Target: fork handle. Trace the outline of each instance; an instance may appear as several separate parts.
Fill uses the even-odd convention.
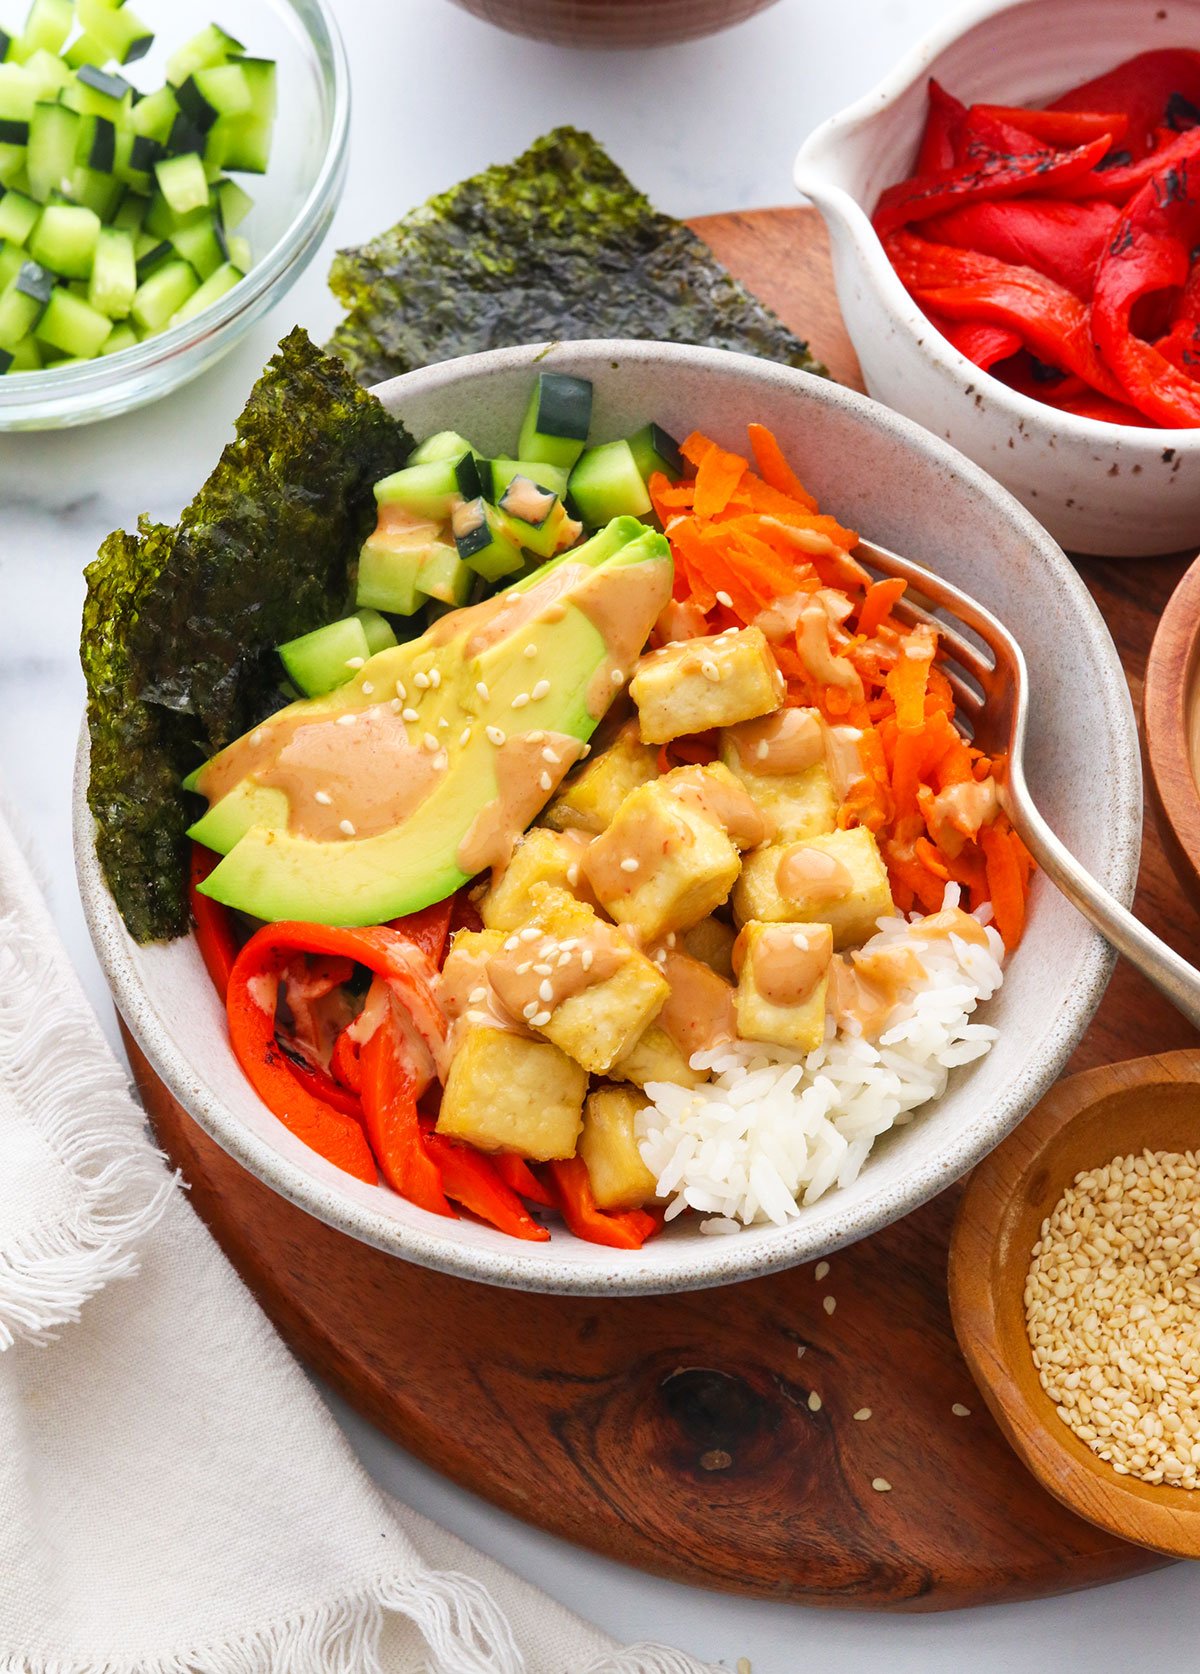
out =
[[[1001,800],[1017,832],[1043,872],[1108,942],[1149,980],[1192,1025],[1200,1028],[1200,972],[1151,931],[1095,881],[1030,804],[1020,805],[1021,797],[1006,798],[1001,792]]]

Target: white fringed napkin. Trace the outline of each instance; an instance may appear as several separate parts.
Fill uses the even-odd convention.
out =
[[[704,1674],[692,1658],[655,1646],[624,1650],[523,1582],[381,1494],[366,1477],[332,1419],[190,1207],[145,1136],[142,1116],[82,994],[21,852],[0,818],[0,1674],[453,1674]]]

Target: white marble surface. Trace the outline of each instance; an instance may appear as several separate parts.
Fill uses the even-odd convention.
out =
[[[789,0],[721,38],[638,55],[571,53],[506,37],[441,0],[335,0],[352,61],[355,101],[350,181],[327,247],[368,237],[425,196],[488,163],[513,156],[538,133],[563,120],[590,128],[662,207],[683,216],[789,201],[791,155],[811,125],[867,88],[917,35],[952,9],[944,0]],[[75,654],[83,568],[106,531],[145,512],[172,518],[210,467],[250,384],[275,340],[297,319],[321,337],[336,315],[324,287],[325,251],[285,302],[213,374],[150,410],[88,430],[0,440],[0,774],[46,880],[56,918],[108,1028],[112,1017],[77,904],[69,844],[70,771],[83,691]],[[334,1411],[368,1466],[387,1487],[620,1636],[665,1638],[730,1666],[747,1656],[756,1674],[788,1674],[808,1664],[827,1674],[952,1674],[1047,1669],[1063,1674],[1197,1665],[1200,1580],[1188,1566],[1073,1598],[931,1618],[889,1618],[807,1611],[705,1595],[604,1562],[524,1527],[426,1471],[334,1400]],[[150,18],[169,17],[169,0],[145,0]]]

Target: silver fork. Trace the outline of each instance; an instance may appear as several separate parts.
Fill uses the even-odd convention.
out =
[[[1027,785],[1024,769],[1028,708],[1028,677],[1022,650],[1002,623],[970,596],[916,563],[876,544],[861,539],[853,555],[877,574],[905,579],[909,587],[894,613],[906,621],[930,623],[939,635],[940,663],[953,689],[960,726],[980,749],[999,760],[996,780],[999,803],[1041,870],[1122,956],[1136,966],[1193,1025],[1200,1026],[1200,973],[1103,889],[1062,843],[1039,812]],[[960,623],[973,631],[987,648],[983,652],[960,631]]]

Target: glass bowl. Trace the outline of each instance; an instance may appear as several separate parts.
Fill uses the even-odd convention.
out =
[[[270,166],[264,176],[237,176],[255,202],[240,230],[249,239],[255,260],[244,280],[198,315],[131,348],[82,365],[0,376],[0,432],[62,428],[96,421],[154,401],[212,366],[264,312],[286,293],[313,257],[331,221],[346,171],[350,97],[348,64],[339,32],[328,0],[241,0],[226,21],[253,55],[277,59],[278,107]],[[157,32],[151,54],[128,70],[129,80],[146,89],[162,84],[166,57],[214,17],[213,0],[144,0],[138,11]]]

